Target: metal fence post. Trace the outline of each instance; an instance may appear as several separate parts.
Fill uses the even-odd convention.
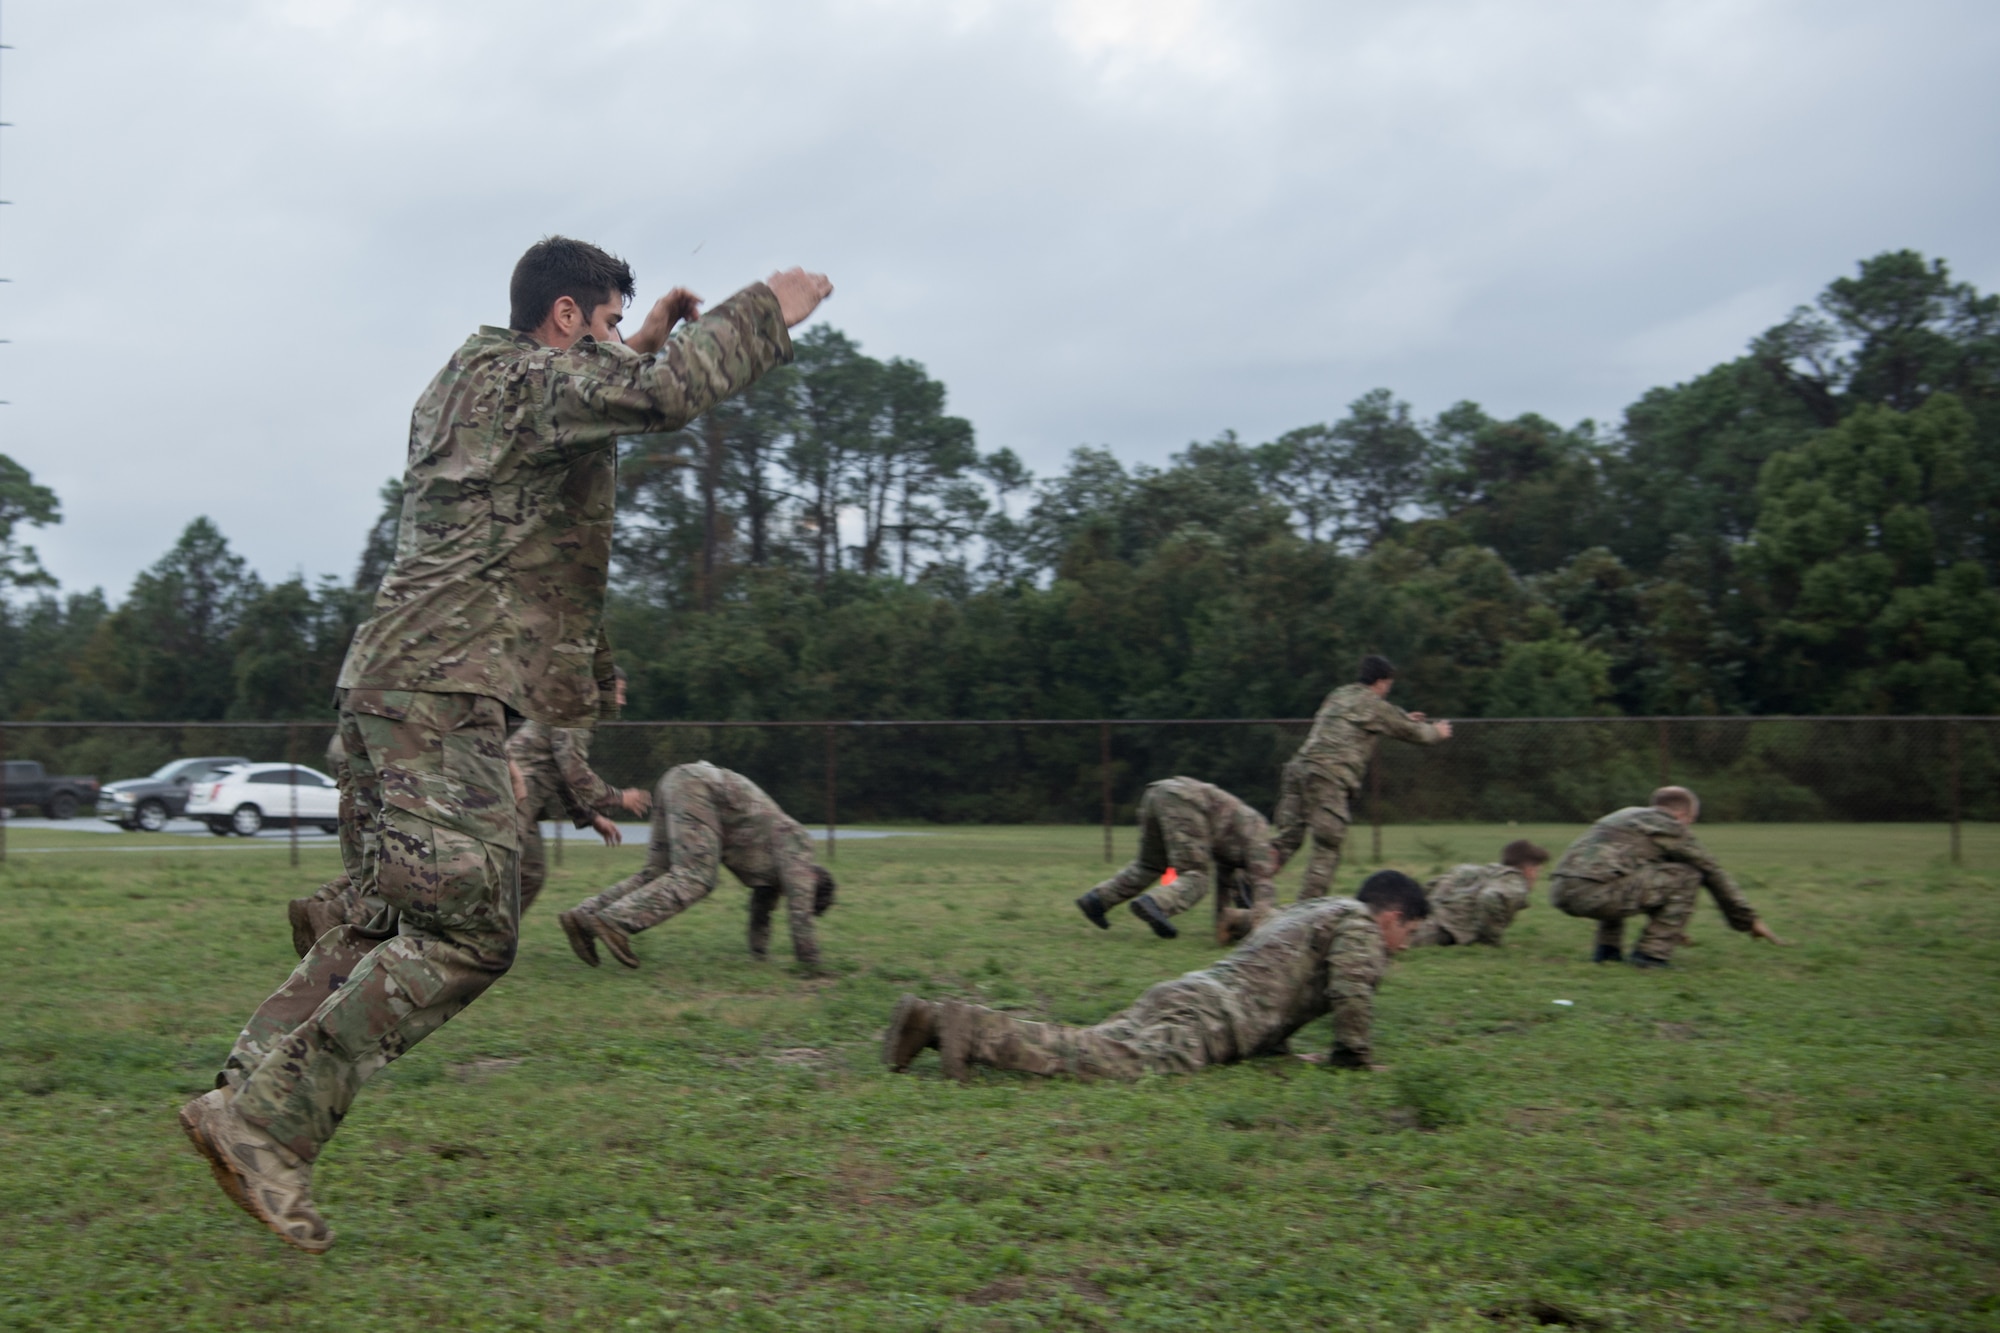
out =
[[[825,730],[825,812],[827,835],[827,859],[834,859],[836,852],[836,808],[837,772],[836,768],[837,728],[829,724]]]
[[[1110,730],[1108,722],[1101,722],[1099,727],[1100,735],[1100,771],[1104,860],[1109,864],[1113,859],[1113,805],[1110,746]]]
[[[1370,763],[1370,798],[1369,802],[1372,825],[1372,851],[1374,863],[1379,864],[1383,861],[1382,843],[1381,762],[1381,753],[1378,742],[1377,750]]]
[[[1962,763],[1961,740],[1961,723],[1955,719],[1948,724],[1950,823],[1950,861],[1953,866],[1961,865],[1961,827],[1962,811],[1961,788]]]
[[[559,816],[552,821],[553,835],[553,864],[557,869],[563,866],[564,824],[568,821],[565,817]],[[538,821],[542,818],[543,811],[537,808],[533,817]]]
[[[287,725],[286,756],[288,778],[289,812],[288,828],[289,840],[289,863],[293,868],[300,864],[299,845],[297,738],[297,724]]]
[[[1658,772],[1659,778],[1657,786],[1664,787],[1670,784],[1670,759],[1668,723],[1664,720],[1660,720],[1656,723],[1657,731]]]

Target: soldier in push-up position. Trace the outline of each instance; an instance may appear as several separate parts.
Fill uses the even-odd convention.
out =
[[[1407,946],[1411,932],[1430,912],[1422,887],[1402,872],[1385,870],[1368,877],[1355,898],[1317,898],[1280,912],[1212,967],[1151,987],[1133,1006],[1090,1028],[1032,1021],[957,1000],[930,1001],[906,994],[893,1011],[882,1054],[891,1069],[903,1071],[923,1049],[938,1048],[945,1073],[963,1080],[974,1063],[1044,1075],[1066,1074],[1131,1079],[1150,1073],[1182,1073],[1256,1056],[1286,1053],[1289,1036],[1321,1016],[1332,1014],[1334,1037],[1326,1065],[1370,1069],[1372,1000],[1392,955]]]

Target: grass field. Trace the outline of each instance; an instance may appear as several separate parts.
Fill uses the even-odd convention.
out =
[[[890,1077],[875,1056],[884,1017],[901,991],[967,996],[1069,1021],[1093,1021],[1217,952],[1199,928],[1168,944],[1124,916],[1108,934],[1089,929],[1068,901],[1105,872],[1095,829],[954,829],[838,847],[841,901],[821,931],[833,975],[809,979],[744,955],[739,887],[640,939],[644,971],[582,968],[565,947],[553,911],[635,867],[641,851],[569,847],[511,974],[467,1013],[371,1083],[318,1168],[316,1193],[340,1240],[320,1259],[287,1250],[226,1202],[174,1126],[173,1108],[208,1084],[239,1023],[291,965],[282,903],[333,871],[333,853],[195,840],[157,852],[59,832],[16,834],[0,888],[0,1327],[29,1329],[1029,1329],[1505,1329],[2000,1329],[2000,872],[2000,834],[1969,828],[1965,871],[1946,867],[1939,828],[1756,826],[1702,830],[1792,949],[1754,947],[1704,904],[1673,972],[1589,966],[1589,926],[1537,905],[1503,948],[1417,951],[1396,964],[1378,999],[1377,1075],[1332,1073],[1282,1058],[1124,1087],[983,1073],[968,1087],[940,1080],[933,1055]],[[1484,859],[1516,832],[1560,846],[1576,829],[1391,828],[1387,860],[1421,874],[1450,859]]]

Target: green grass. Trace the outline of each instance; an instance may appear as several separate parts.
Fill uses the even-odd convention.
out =
[[[0,872],[0,1326],[27,1329],[1207,1329],[1498,1329],[1554,1322],[1608,1329],[2000,1329],[2000,1014],[2000,835],[1968,828],[1966,870],[1945,866],[1941,828],[1764,826],[1703,829],[1791,949],[1755,947],[1704,905],[1675,971],[1655,975],[1585,964],[1591,928],[1537,904],[1500,950],[1438,950],[1404,957],[1379,996],[1378,1075],[1335,1074],[1283,1059],[1124,1086],[983,1074],[968,1088],[941,1081],[931,1055],[900,1078],[877,1065],[877,1034],[898,993],[958,994],[1075,1022],[1093,1020],[1217,952],[1197,931],[1160,943],[1128,917],[1099,934],[1068,903],[1105,871],[1096,830],[1008,828],[840,845],[841,903],[822,928],[833,976],[808,980],[743,955],[744,892],[735,886],[640,940],[645,970],[583,969],[564,947],[553,911],[631,869],[641,853],[569,846],[509,978],[369,1087],[318,1168],[316,1192],[340,1239],[321,1259],[286,1250],[226,1202],[173,1125],[175,1105],[207,1085],[238,1024],[290,966],[282,904],[332,870],[329,850],[289,868],[283,847],[114,854],[89,835],[27,835]],[[1388,859],[1418,873],[1524,833],[1559,847],[1575,829],[1388,829]]]

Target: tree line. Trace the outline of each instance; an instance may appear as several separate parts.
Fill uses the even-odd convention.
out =
[[[981,452],[972,424],[946,411],[946,389],[913,360],[872,358],[841,332],[818,328],[800,341],[796,362],[679,433],[623,441],[610,634],[633,679],[631,716],[732,719],[1303,715],[1370,650],[1401,663],[1403,698],[1440,716],[1994,712],[2000,703],[2000,301],[1954,279],[1945,263],[1905,251],[1878,255],[1706,374],[1640,395],[1614,427],[1495,416],[1466,401],[1423,419],[1386,388],[1361,395],[1338,418],[1255,443],[1230,435],[1188,445],[1162,465],[1128,464],[1104,447],[1077,448],[1059,473],[1036,478],[1009,449]],[[323,717],[342,652],[392,554],[400,491],[391,481],[353,577],[264,583],[202,517],[120,599],[54,588],[25,537],[61,517],[57,497],[0,456],[0,714],[14,719],[268,719]]]

